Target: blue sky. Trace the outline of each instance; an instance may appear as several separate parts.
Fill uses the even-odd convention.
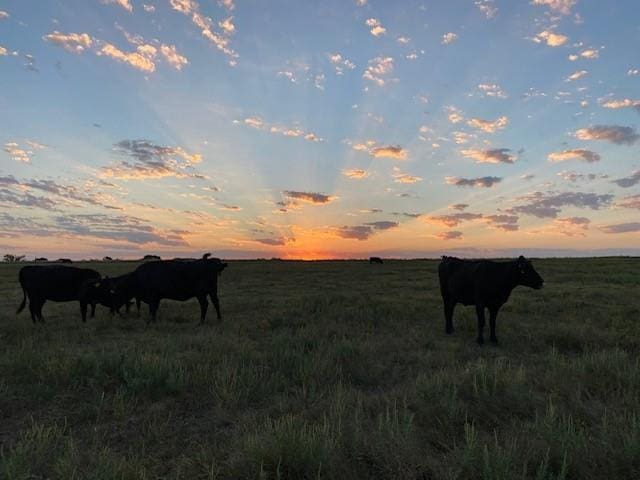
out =
[[[640,11],[636,1],[601,2],[582,0],[384,2],[380,0],[349,0],[320,2],[213,0],[0,1],[0,248],[15,254],[88,257],[114,256],[135,257],[151,251],[169,255],[212,250],[228,257],[277,256],[292,258],[362,257],[374,252],[397,256],[436,255],[449,252],[465,255],[493,255],[520,251],[541,254],[638,253],[640,230],[640,56]]]

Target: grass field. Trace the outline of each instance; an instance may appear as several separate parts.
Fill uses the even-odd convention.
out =
[[[198,301],[181,302],[162,301],[157,324],[146,325],[147,310],[118,319],[99,306],[96,317],[81,325],[78,303],[44,305],[45,324],[32,325],[28,311],[14,315],[22,296],[17,280],[18,265],[0,265],[0,478],[121,479],[277,478],[520,479],[640,479],[640,258],[538,260],[533,263],[546,282],[541,291],[518,287],[498,317],[499,346],[475,344],[475,309],[457,306],[455,335],[446,337],[435,261],[388,261],[383,266],[354,261],[316,262],[232,261],[219,280],[223,322],[217,323],[210,308],[207,326],[198,326]],[[101,263],[91,267],[112,276],[133,269],[133,263]]]

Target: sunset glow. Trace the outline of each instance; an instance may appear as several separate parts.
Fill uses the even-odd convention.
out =
[[[0,3],[0,251],[29,257],[138,258],[150,252],[165,257],[207,253],[226,258],[277,257],[291,259],[357,258],[381,255],[410,258],[454,254],[462,256],[640,254],[640,11],[637,1],[538,0],[513,2],[504,0],[432,1],[332,0],[320,2],[218,0],[9,0]]]

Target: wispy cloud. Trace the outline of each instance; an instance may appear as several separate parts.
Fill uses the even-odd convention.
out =
[[[566,82],[570,82],[575,81],[583,77],[589,73],[585,70],[579,70],[581,71],[577,71],[570,75],[565,79]]]
[[[616,201],[616,206],[624,208],[635,209],[640,210],[640,194],[636,194],[631,196],[625,197],[617,202]]]
[[[441,42],[444,45],[448,45],[454,42],[458,39],[458,35],[457,34],[452,32],[448,32],[448,33],[443,34]]]
[[[369,174],[366,170],[362,169],[350,169],[346,170],[343,170],[343,175],[351,179],[361,180],[362,179],[366,178],[370,175]]]
[[[352,70],[357,66],[349,59],[343,57],[340,53],[333,53],[328,55],[329,61],[334,65],[335,69],[337,75],[344,75],[345,69]]]
[[[611,234],[619,234],[640,232],[640,222],[630,222],[628,223],[624,223],[602,226],[601,229],[604,233]]]
[[[549,7],[550,10],[555,11],[564,15],[568,15],[571,13],[571,9],[577,2],[577,0],[533,0],[531,3],[535,5],[545,6]]]
[[[462,155],[466,157],[475,159],[477,163],[504,163],[511,164],[515,162],[517,158],[515,154],[509,153],[513,150],[506,148],[499,148],[497,149],[480,150],[476,149],[466,149],[461,151]]]
[[[389,230],[395,228],[399,225],[397,222],[389,221],[380,221],[376,222],[365,223],[364,225],[350,226],[344,226],[333,229],[337,236],[347,239],[353,239],[362,241],[366,240],[379,231]]]
[[[576,139],[585,140],[599,140],[621,145],[631,145],[640,139],[640,135],[632,127],[615,125],[596,125],[594,126],[580,129],[575,132]]]
[[[201,13],[199,3],[195,0],[169,0],[173,9],[191,18],[192,23],[200,30],[203,37],[204,37],[220,51],[224,53],[229,59],[229,64],[233,66],[236,65],[239,55],[231,48],[228,36],[230,32],[222,27],[222,34],[218,33],[214,30],[214,23],[212,19],[206,16]],[[224,0],[223,3],[230,10],[229,6],[233,5],[233,1]]]
[[[463,232],[459,231],[445,231],[447,232],[443,232],[433,235],[438,239],[446,241],[451,240],[461,240],[463,237]]]
[[[44,149],[46,146],[37,142],[29,140],[26,140],[24,146],[14,141],[5,143],[3,150],[7,153],[12,160],[24,163],[30,163],[35,153],[35,151]]]
[[[494,186],[502,181],[502,177],[489,176],[473,178],[464,178],[456,177],[450,176],[452,177],[446,177],[445,180],[447,184],[454,185],[460,187],[480,187],[489,188]]]
[[[130,12],[134,11],[133,10],[133,7],[130,1],[131,0],[99,0],[102,2],[100,3],[109,4],[113,4],[118,5],[124,9]]]
[[[8,19],[10,15],[5,11],[0,11],[0,21]]]
[[[246,118],[241,122],[247,126],[255,129],[265,131],[277,135],[281,135],[286,137],[301,138],[308,141],[315,142],[322,142],[325,140],[313,132],[304,130],[297,124],[289,126],[273,123],[266,122],[260,117],[255,116]],[[233,123],[242,123],[237,120]]]
[[[623,188],[628,188],[640,183],[640,170],[636,170],[627,177],[625,177],[612,181],[614,183]]]
[[[290,199],[307,203],[319,205],[327,204],[331,202],[337,198],[337,197],[315,192],[293,191],[288,190],[282,192],[284,196]]]
[[[399,168],[394,168],[393,178],[396,183],[409,184],[414,184],[422,181],[422,177],[416,176],[401,172]]]
[[[545,193],[537,191],[517,199],[527,203],[511,208],[510,211],[527,215],[531,215],[540,218],[556,218],[563,207],[587,208],[597,210],[609,206],[613,199],[613,195],[609,194],[603,194],[576,192]]]
[[[496,15],[499,9],[495,5],[493,0],[476,0],[474,3],[478,8],[485,16],[488,19],[493,19]]]
[[[480,84],[476,87],[480,93],[480,95],[484,97],[488,97],[504,99],[508,98],[508,96],[500,86],[496,84]]]
[[[599,161],[601,159],[600,155],[595,152],[589,150],[581,149],[572,149],[558,152],[553,152],[548,155],[548,160],[551,162],[561,162],[571,160],[581,160],[590,163]]]
[[[467,124],[472,127],[483,131],[489,133],[495,133],[496,131],[504,129],[508,123],[508,119],[506,116],[502,116],[492,121],[479,118],[472,118],[466,122]]]
[[[370,26],[370,32],[372,35],[377,37],[386,33],[386,28],[382,26],[381,22],[378,19],[374,18],[368,18],[365,23],[369,28]]]
[[[86,33],[71,33],[65,34],[58,31],[55,31],[43,37],[46,41],[56,44],[73,53],[81,53],[92,46],[94,42],[91,36]]]
[[[368,66],[363,74],[363,78],[372,82],[381,87],[385,85],[388,80],[388,75],[394,70],[394,61],[392,57],[376,57],[368,61]]]
[[[610,99],[602,102],[601,105],[602,107],[610,109],[616,109],[631,108],[635,109],[640,114],[640,100],[634,100],[627,98],[623,99]]]
[[[549,46],[554,47],[558,47],[563,45],[568,42],[568,37],[564,35],[553,32],[549,30],[544,30],[534,36],[532,40],[536,43],[544,43]]]
[[[169,177],[185,178],[194,176],[195,172],[192,168],[203,160],[200,154],[190,154],[181,147],[177,146],[163,146],[155,144],[147,140],[122,140],[114,145],[114,153],[126,158],[110,167],[104,167],[101,171],[101,176],[129,180],[155,179]]]

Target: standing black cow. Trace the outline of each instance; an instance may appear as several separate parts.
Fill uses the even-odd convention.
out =
[[[130,287],[134,272],[129,273],[114,277],[105,276],[98,284],[92,285],[90,295],[98,303],[109,308],[111,314],[117,313],[120,314],[120,308],[124,305],[128,314],[132,303],[131,301],[135,296],[135,291],[131,296],[127,296],[125,292],[133,291],[134,290]],[[136,304],[138,315],[140,311],[140,299],[136,298]],[[120,302],[115,298],[116,290],[118,290],[122,299]]]
[[[519,285],[527,286],[536,289],[542,288],[544,282],[540,275],[534,269],[530,261],[521,256],[517,260],[508,262],[497,262],[486,260],[473,261],[444,256],[439,266],[439,275],[440,287],[444,305],[446,324],[446,333],[451,334],[454,330],[452,317],[455,305],[461,303],[466,306],[475,304],[478,321],[478,332],[477,343],[484,344],[483,334],[485,322],[485,308],[489,308],[490,318],[490,341],[497,344],[496,329],[496,319],[499,310],[508,299],[513,289]]]
[[[377,257],[370,257],[369,262],[371,264],[382,264],[384,263],[382,259],[383,258]]]
[[[152,322],[156,321],[157,310],[161,299],[169,299],[183,301],[196,297],[200,303],[201,313],[200,323],[204,323],[208,307],[207,295],[209,296],[216,310],[217,318],[221,319],[220,307],[217,292],[217,283],[219,274],[228,266],[218,258],[209,258],[209,254],[205,254],[202,259],[194,260],[189,259],[177,260],[153,261],[140,265],[135,271],[128,275],[112,288],[112,305],[116,310],[133,298],[148,303]]]
[[[101,277],[99,273],[91,269],[87,269],[64,266],[51,265],[47,266],[24,266],[19,273],[19,281],[23,290],[23,299],[17,311],[17,315],[25,308],[27,296],[29,300],[29,308],[34,324],[38,319],[43,323],[42,308],[47,299],[56,302],[79,301],[81,310],[82,321],[86,322],[87,305],[91,304],[91,316],[94,317],[96,302],[91,294],[91,290],[100,281]]]

